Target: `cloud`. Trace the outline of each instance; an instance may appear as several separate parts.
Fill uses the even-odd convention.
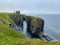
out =
[[[0,0],[0,10],[10,10],[8,9],[13,10],[22,10],[20,11],[25,12],[38,13],[55,13],[53,12],[58,13],[60,12],[60,0]]]

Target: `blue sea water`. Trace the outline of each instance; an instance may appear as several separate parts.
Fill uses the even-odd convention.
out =
[[[45,23],[44,28],[44,32],[50,35],[59,40],[60,40],[60,14],[30,14],[30,15],[44,19],[45,22],[44,25]]]

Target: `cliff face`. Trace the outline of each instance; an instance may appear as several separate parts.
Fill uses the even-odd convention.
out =
[[[24,20],[22,15],[18,14],[12,14],[11,17],[17,25],[22,26],[23,26],[23,20]]]
[[[30,30],[31,32],[32,33],[36,33],[34,34],[38,35],[44,32],[43,30],[44,26],[44,20],[43,19],[31,16],[28,16],[26,17],[27,27],[28,25],[27,30]]]
[[[31,20],[32,20],[30,16],[26,16],[25,18],[27,25],[27,32],[31,32],[30,28],[31,26]]]
[[[44,20],[41,18],[39,18],[31,16],[24,16],[23,14],[23,17],[20,13],[19,15],[15,14],[13,15],[12,16],[13,21],[14,20],[17,25],[19,25],[23,27],[23,21],[26,21],[27,25],[27,32],[29,32],[33,34],[39,35],[39,34],[43,35],[42,34],[40,34],[44,32],[43,27],[44,29]]]

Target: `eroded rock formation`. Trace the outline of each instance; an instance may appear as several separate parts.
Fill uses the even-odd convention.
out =
[[[26,21],[27,23],[27,32],[29,32],[33,34],[39,35],[43,35],[44,31],[44,20],[41,18],[31,16],[27,16],[19,14],[12,14],[11,18],[15,21],[16,24],[22,26],[23,28],[23,21]]]
[[[27,27],[28,25],[27,30],[30,30],[31,33],[35,33],[37,35],[41,34],[41,36],[44,31],[43,28],[44,30],[44,20],[43,19],[31,16],[28,16],[26,17]]]
[[[12,14],[11,17],[16,24],[16,25],[23,26],[23,21],[24,19],[22,15],[18,14]]]

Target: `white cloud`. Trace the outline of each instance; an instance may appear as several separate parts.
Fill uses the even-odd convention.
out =
[[[12,3],[14,1],[12,0],[6,0],[7,3]]]
[[[16,9],[23,11],[21,12],[30,13],[60,13],[60,5],[59,7],[60,3],[60,0],[0,0],[0,10],[8,10],[8,12],[10,7],[11,11],[14,10],[18,10]]]
[[[0,0],[0,3],[10,3],[14,0]]]

